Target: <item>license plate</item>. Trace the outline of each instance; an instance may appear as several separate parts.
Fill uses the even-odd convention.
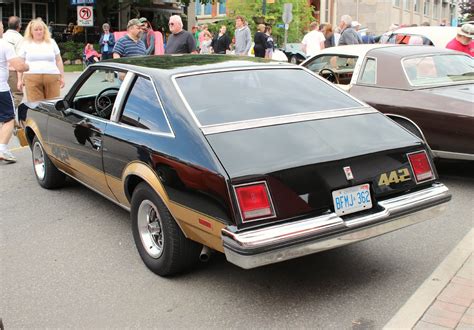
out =
[[[340,216],[345,215],[364,210],[372,208],[372,204],[370,192],[370,184],[362,184],[364,185],[355,186],[333,191],[332,194],[335,211],[336,214]]]

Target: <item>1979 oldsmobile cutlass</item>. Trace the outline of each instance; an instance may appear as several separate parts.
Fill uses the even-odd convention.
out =
[[[61,187],[67,175],[130,211],[134,238],[139,254],[149,269],[162,276],[182,271],[213,250],[225,253],[227,260],[243,268],[251,268],[274,263],[374,237],[434,217],[451,197],[447,188],[438,182],[430,151],[424,142],[375,110],[358,101],[308,70],[294,65],[241,57],[190,55],[122,59],[89,66],[64,99],[41,102],[28,116],[26,134],[31,147],[35,175],[40,185],[46,189]],[[103,81],[107,71],[114,71],[114,81]]]

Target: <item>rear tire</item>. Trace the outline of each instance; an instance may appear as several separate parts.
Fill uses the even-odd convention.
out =
[[[40,186],[46,189],[52,189],[61,187],[65,184],[66,175],[58,170],[56,166],[52,162],[49,158],[40,142],[36,136],[35,136],[32,143],[32,153],[33,169],[37,180]]]
[[[290,61],[289,62],[293,64],[298,64],[298,60],[296,55],[292,55],[290,58]]]
[[[181,272],[190,268],[197,262],[202,246],[199,244],[186,238],[161,199],[150,186],[143,182],[136,187],[133,193],[131,203],[131,210],[132,230],[135,243],[141,258],[147,267],[153,272],[161,276],[168,276]]]

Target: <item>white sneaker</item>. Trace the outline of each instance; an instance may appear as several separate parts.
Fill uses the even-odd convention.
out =
[[[1,152],[0,153],[0,160],[4,160],[6,162],[11,163],[15,163],[16,161],[16,159],[12,153],[8,150],[5,151]]]

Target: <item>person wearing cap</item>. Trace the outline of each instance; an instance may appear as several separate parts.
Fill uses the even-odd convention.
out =
[[[362,44],[362,40],[358,33],[356,32],[352,26],[352,17],[348,15],[343,15],[341,18],[339,26],[341,29],[341,37],[340,37],[338,45],[343,45]]]
[[[140,38],[142,32],[142,28],[143,24],[139,19],[135,18],[130,20],[127,25],[127,34],[118,40],[115,45],[113,51],[113,58],[130,57],[146,55],[146,48],[144,42]]]
[[[143,23],[141,40],[145,43],[146,50],[146,54],[149,55],[154,55],[155,53],[155,35],[150,22],[144,17],[143,17],[138,20]]]
[[[190,32],[183,30],[183,24],[180,16],[176,15],[172,15],[169,20],[169,27],[171,34],[168,39],[165,51],[165,54],[187,54],[191,53],[196,54],[196,45],[194,37]]]
[[[468,24],[463,25],[458,29],[456,37],[449,42],[446,46],[446,48],[455,50],[463,52],[468,54],[474,57],[474,40],[473,42],[474,34],[474,24]]]

